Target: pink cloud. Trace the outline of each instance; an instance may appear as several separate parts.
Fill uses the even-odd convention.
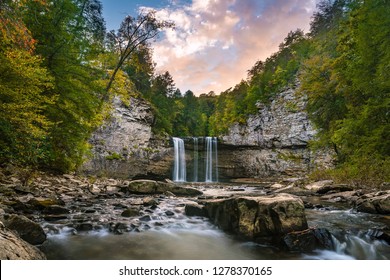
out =
[[[157,71],[169,71],[173,77],[178,88],[183,92],[189,89],[194,91],[197,95],[211,91],[218,93],[232,87],[246,77],[247,70],[251,68],[258,59],[264,60],[278,49],[278,47],[289,31],[300,28],[308,32],[310,18],[315,8],[316,0],[265,0],[261,1],[255,0],[193,0],[192,4],[187,6],[172,6],[158,11],[158,16],[165,19],[169,19],[175,22],[176,30],[166,32],[164,39],[154,43],[154,59],[157,64]]]

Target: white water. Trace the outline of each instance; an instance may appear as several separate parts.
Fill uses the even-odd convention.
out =
[[[173,137],[174,147],[174,164],[173,177],[173,181],[178,182],[186,182],[186,169],[185,150],[184,143],[183,139],[177,138],[178,137]]]
[[[218,161],[217,138],[216,137],[206,137],[206,167],[205,178],[205,182],[217,182],[218,180],[218,167],[217,169]]]
[[[193,136],[193,158],[192,167],[189,167],[188,171],[191,182],[202,182],[202,177],[204,182],[218,182],[219,178],[218,169],[218,141],[217,137],[204,137],[204,149],[200,157],[199,144],[199,138]],[[186,153],[183,139],[177,137],[173,137],[174,149],[174,158],[173,181],[178,182],[187,182],[186,157]],[[204,160],[204,165],[202,164]]]
[[[198,173],[199,163],[198,165],[199,157],[199,153],[198,138],[196,137],[193,138],[194,150],[194,161],[193,165],[194,165],[193,171],[194,169],[193,182],[198,182]]]
[[[379,240],[375,240],[367,235],[367,230],[371,228],[383,227],[382,220],[378,219],[378,216],[362,213],[356,213],[351,210],[334,210],[330,211],[312,210],[306,210],[309,226],[313,227],[326,228],[332,233],[332,238],[334,246],[334,250],[315,250],[313,254],[305,255],[306,259],[337,259],[382,260],[388,259],[390,255],[390,247],[386,242]]]
[[[349,210],[305,210],[310,227],[326,228],[332,233],[334,248],[330,250],[316,250],[310,253],[285,252],[269,244],[263,243],[244,242],[225,233],[210,223],[209,219],[198,217],[190,217],[185,215],[185,204],[190,203],[192,199],[176,197],[159,197],[159,204],[156,209],[144,208],[139,216],[150,215],[151,221],[140,221],[139,217],[128,218],[120,216],[123,208],[116,209],[115,204],[128,205],[139,203],[137,197],[104,199],[98,204],[100,209],[95,212],[87,213],[83,211],[83,202],[74,202],[75,209],[80,210],[70,215],[69,220],[50,222],[45,222],[42,227],[48,232],[48,239],[41,248],[47,255],[48,259],[202,259],[323,259],[336,260],[365,259],[383,260],[390,259],[390,245],[382,241],[373,239],[366,233],[369,228],[382,228],[389,225],[385,217],[361,213],[355,213]],[[237,192],[237,189],[244,189],[246,194],[264,195],[263,190],[256,187],[233,186],[227,185],[223,189],[206,184],[201,189],[206,196],[230,195]],[[85,221],[89,221],[95,226],[101,225],[100,229],[87,232],[78,232],[70,226],[76,223],[80,217]],[[110,230],[109,224],[119,222],[129,226],[121,235],[113,234]],[[49,233],[48,228],[57,227],[59,229]],[[167,211],[172,211],[168,216]]]

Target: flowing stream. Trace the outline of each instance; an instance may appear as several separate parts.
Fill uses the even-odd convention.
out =
[[[390,246],[383,241],[374,240],[366,234],[369,229],[389,227],[390,221],[387,217],[360,213],[356,213],[348,209],[320,209],[306,210],[309,226],[313,226],[327,229],[332,233],[335,246],[334,250],[317,250],[309,254],[287,252],[267,244],[259,244],[243,241],[223,232],[209,222],[207,218],[197,217],[189,217],[184,214],[184,206],[192,199],[174,197],[159,196],[159,205],[152,210],[148,208],[142,213],[147,215],[141,218],[128,218],[120,217],[121,210],[116,206],[130,203],[129,198],[118,198],[111,200],[104,200],[96,207],[97,211],[84,211],[82,205],[73,205],[76,210],[68,220],[56,222],[44,222],[43,227],[49,231],[48,240],[40,247],[47,255],[48,259],[196,259],[378,259],[390,259]],[[124,231],[116,234],[106,227],[94,226],[93,230],[77,233],[70,227],[72,220],[81,218],[107,224],[111,221],[129,225]],[[208,187],[204,189],[206,195],[225,196],[239,192],[255,194],[265,194],[261,188],[244,186],[223,186],[219,183],[218,187]]]

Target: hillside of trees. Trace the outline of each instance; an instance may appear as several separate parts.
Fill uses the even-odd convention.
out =
[[[390,2],[382,0],[325,0],[320,2],[312,18],[310,31],[306,33],[299,29],[289,32],[277,51],[264,61],[257,61],[249,71],[247,77],[234,87],[218,94],[211,92],[196,96],[191,90],[181,93],[169,72],[156,73],[150,42],[162,30],[173,27],[172,23],[158,20],[152,11],[141,12],[137,18],[126,16],[117,31],[106,31],[101,4],[100,0],[64,0],[58,1],[36,0],[0,1],[0,163],[63,172],[75,170],[85,159],[89,151],[88,138],[110,113],[111,100],[114,95],[120,95],[125,103],[133,96],[149,101],[156,117],[153,129],[156,134],[182,136],[217,136],[226,132],[233,123],[245,123],[248,116],[257,113],[256,103],[269,104],[279,91],[300,81],[299,93],[308,97],[307,111],[319,133],[311,148],[332,148],[337,156],[337,169],[328,172],[317,171],[317,177],[337,177],[341,180],[352,178],[363,181],[390,181]]]

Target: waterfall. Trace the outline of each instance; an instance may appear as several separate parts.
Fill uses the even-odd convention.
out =
[[[198,139],[197,137],[193,137],[194,152],[193,167],[193,182],[197,182],[198,180],[198,166],[199,154]]]
[[[218,181],[218,167],[217,169],[218,161],[217,138],[215,137],[206,137],[206,163],[205,178],[205,182],[213,182]]]
[[[217,137],[208,137],[202,138],[194,137],[184,140],[177,137],[172,137],[174,145],[174,156],[173,177],[173,181],[178,182],[187,182],[187,176],[185,150],[184,141],[186,141],[187,145],[193,144],[193,157],[192,162],[188,162],[188,172],[191,182],[201,182],[204,177],[204,182],[218,182],[218,141]],[[202,145],[205,147],[202,149]]]
[[[186,168],[185,153],[184,140],[176,137],[173,137],[174,149],[174,164],[173,177],[173,181],[178,182],[185,182],[186,180]]]

